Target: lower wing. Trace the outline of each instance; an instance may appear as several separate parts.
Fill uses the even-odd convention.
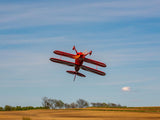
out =
[[[98,61],[87,58],[85,58],[84,61],[88,63],[94,64],[102,67],[106,67],[106,64],[103,63]]]
[[[75,63],[64,60],[59,59],[55,58],[50,58],[51,61],[54,62],[66,65],[71,66],[75,66]]]
[[[105,76],[105,72],[99,70],[86,66],[82,65],[81,68],[81,69],[95,73],[99,75]]]
[[[56,53],[55,54],[67,57],[72,58],[74,58],[76,55],[65,52],[57,50],[56,50],[52,52]]]

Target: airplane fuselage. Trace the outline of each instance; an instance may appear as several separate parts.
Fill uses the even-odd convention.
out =
[[[79,71],[81,66],[82,66],[85,56],[82,52],[79,52],[75,55],[79,56],[79,57],[75,59],[75,71],[78,72]]]

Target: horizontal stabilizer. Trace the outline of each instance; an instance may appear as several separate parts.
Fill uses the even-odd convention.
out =
[[[71,74],[75,74],[81,77],[87,77],[83,74],[75,71],[65,71]]]

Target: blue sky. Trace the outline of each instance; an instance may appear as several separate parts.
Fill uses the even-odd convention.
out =
[[[13,0],[0,0],[0,84],[0,106],[9,105],[17,106],[18,105],[25,106],[29,105],[36,106],[40,106],[42,101],[41,98],[45,96],[51,98],[60,99],[68,103],[75,101],[80,98],[82,98],[90,102],[112,102],[123,105],[132,106],[160,106],[160,86],[160,39],[160,13],[159,0],[136,0],[132,1],[126,0],[84,0],[80,1],[76,0],[61,1],[55,0],[37,0],[33,1]],[[53,50],[61,50],[71,53],[75,52],[71,50],[74,44],[78,51],[90,50],[94,51],[92,55],[87,57],[107,63],[107,68],[98,68],[106,73],[106,76],[99,76],[82,70],[80,71],[88,77],[85,78],[78,77],[74,83],[73,81],[73,76],[64,72],[67,70],[73,70],[74,68],[50,62],[49,57],[60,57],[53,54]],[[130,91],[121,91],[124,86],[130,87]],[[72,59],[62,57],[72,62]],[[94,68],[95,66],[89,64],[85,64]]]

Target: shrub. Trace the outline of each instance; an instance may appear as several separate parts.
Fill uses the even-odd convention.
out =
[[[0,111],[3,111],[3,107],[0,107]]]
[[[6,105],[4,108],[5,111],[11,111],[12,110],[12,106]]]

